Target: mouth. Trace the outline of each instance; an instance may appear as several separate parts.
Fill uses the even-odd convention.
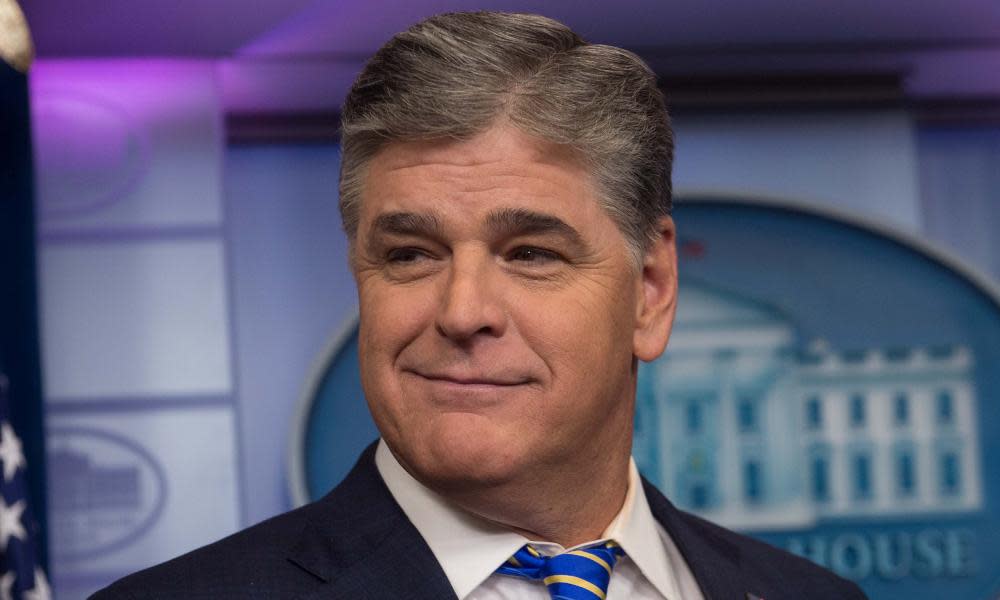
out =
[[[410,373],[430,382],[448,385],[474,387],[513,387],[527,384],[531,382],[530,378],[503,376],[494,376],[474,374],[440,373],[411,370]]]
[[[523,396],[537,380],[519,374],[501,373],[478,373],[413,369],[404,369],[403,374],[409,377],[409,381],[404,383],[404,388],[410,386],[419,397],[423,397],[438,409],[447,412],[479,412],[509,405]]]

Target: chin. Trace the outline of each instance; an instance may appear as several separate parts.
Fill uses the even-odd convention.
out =
[[[443,491],[498,486],[516,478],[521,471],[519,457],[524,450],[522,441],[508,431],[497,429],[480,416],[467,414],[456,414],[437,419],[435,425],[407,440],[388,441],[390,446],[414,477],[432,489]]]

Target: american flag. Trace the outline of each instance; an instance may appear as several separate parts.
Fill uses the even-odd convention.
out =
[[[46,576],[37,562],[36,539],[39,533],[28,502],[28,487],[26,477],[26,464],[21,442],[11,425],[8,395],[8,379],[0,373],[0,600],[47,600],[51,598],[51,592]]]

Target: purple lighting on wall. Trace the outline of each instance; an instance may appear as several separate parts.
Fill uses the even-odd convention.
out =
[[[54,88],[34,95],[33,124],[38,171],[45,175],[38,178],[38,196],[43,218],[98,209],[125,196],[142,176],[148,160],[148,144],[141,127],[137,126],[126,109],[109,99],[79,91]]]
[[[215,61],[162,59],[88,59],[80,60],[38,60],[31,71],[30,86],[38,180],[38,201],[43,225],[99,223],[98,214],[112,215],[116,227],[130,223],[175,220],[169,213],[188,201],[217,205],[218,187],[194,186],[193,181],[218,181],[218,154],[214,149],[222,134],[222,109]]]

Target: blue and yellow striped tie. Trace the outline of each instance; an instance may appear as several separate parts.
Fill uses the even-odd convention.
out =
[[[550,557],[543,556],[529,545],[523,547],[495,571],[499,574],[508,575],[542,581],[547,587],[552,600],[584,600],[605,599],[613,567],[620,556],[624,555],[624,551],[615,542],[608,542],[603,545],[569,551]]]

